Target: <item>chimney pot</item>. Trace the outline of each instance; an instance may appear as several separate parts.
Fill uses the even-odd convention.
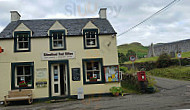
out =
[[[16,21],[20,20],[21,15],[16,11],[10,11],[11,15],[11,21]]]
[[[107,8],[101,8],[99,12],[99,18],[104,19],[108,18],[107,17],[106,12]]]

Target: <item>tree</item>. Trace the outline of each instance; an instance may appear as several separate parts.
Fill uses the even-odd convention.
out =
[[[119,61],[119,63],[124,63],[125,62],[127,58],[126,57],[123,53],[118,53]]]
[[[160,68],[169,67],[171,63],[171,58],[168,54],[164,53],[165,54],[160,55],[156,63],[158,68]]]

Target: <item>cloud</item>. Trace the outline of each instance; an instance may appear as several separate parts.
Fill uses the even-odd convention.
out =
[[[22,15],[21,19],[44,19],[49,18],[47,19],[56,18],[75,18],[98,17],[99,8],[103,7],[107,7],[107,15],[108,19],[118,34],[118,35],[140,22],[171,2],[172,0],[129,0],[121,0],[116,2],[115,0],[107,0],[102,2],[102,0],[98,0],[94,1],[90,0],[49,0],[45,1],[39,0],[0,0],[0,15],[1,13],[0,22],[0,31],[10,22],[10,10],[17,10]],[[151,42],[155,43],[164,42],[170,42],[178,40],[186,39],[190,38],[189,36],[190,28],[190,12],[189,14],[190,6],[189,8],[190,0],[182,0],[171,7],[144,23],[127,33],[119,37],[117,42],[118,45],[128,43],[135,42],[139,42],[145,45],[150,45]]]
[[[4,27],[0,26],[0,32],[3,31]]]

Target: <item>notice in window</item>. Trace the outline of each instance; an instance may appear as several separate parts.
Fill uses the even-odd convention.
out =
[[[36,85],[38,88],[47,87],[47,68],[38,68],[40,69],[36,69]]]
[[[113,65],[115,66],[106,66],[104,67],[105,77],[106,82],[115,82],[119,81],[119,69],[118,65]]]

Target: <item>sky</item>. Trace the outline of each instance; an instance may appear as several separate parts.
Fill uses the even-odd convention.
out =
[[[107,8],[107,18],[115,29],[117,33],[117,45],[127,44],[125,43],[139,42],[145,46],[147,46],[153,43],[165,43],[170,42],[187,39],[190,39],[190,34],[189,36],[190,30],[190,0],[179,0],[173,5],[152,18],[146,22],[142,24],[130,31],[120,36],[119,35],[140,22],[153,14],[174,0],[117,0],[119,1],[113,0],[0,0],[0,32],[10,23],[10,11],[18,11],[21,15],[21,20],[30,19],[42,19],[61,18],[65,19],[74,18],[95,18],[99,17],[98,13],[100,8]]]

